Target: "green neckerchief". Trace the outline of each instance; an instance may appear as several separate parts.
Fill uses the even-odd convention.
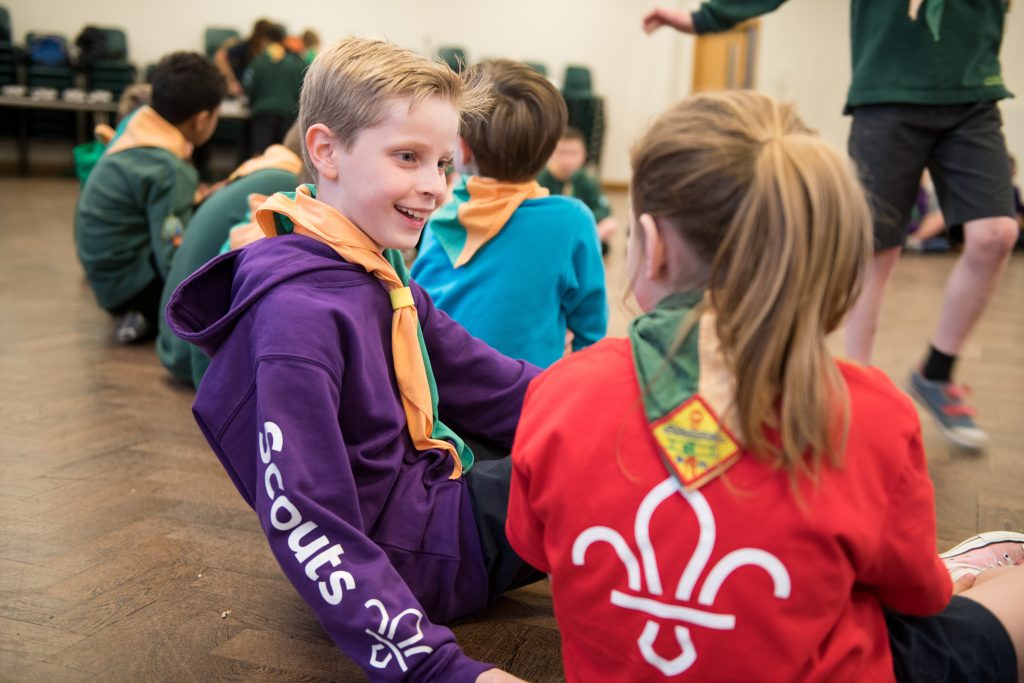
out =
[[[467,177],[464,176],[453,188],[450,200],[434,212],[430,219],[430,229],[435,239],[448,257],[452,265],[456,262],[466,243],[467,233],[459,220],[458,211],[460,206],[469,201],[469,192],[467,186]]]
[[[696,309],[702,300],[703,292],[681,292],[666,297],[651,311],[634,320],[629,327],[629,336],[646,417],[652,437],[658,445],[663,463],[670,474],[687,490],[695,490],[712,480],[737,462],[741,455],[740,446],[724,426],[706,399],[699,394],[701,374],[700,322],[696,320],[683,341],[678,343],[679,331],[689,315],[701,313]]]
[[[696,324],[670,359],[668,355],[676,341],[681,326],[685,318],[702,299],[703,292],[682,292],[669,295],[660,301],[654,309],[634,319],[629,325],[628,334],[631,344],[634,362],[648,422],[659,420],[697,392],[699,380],[698,328]]]
[[[925,17],[927,25],[936,43],[940,40],[940,30],[945,0],[927,0],[925,10],[926,14]]]
[[[925,23],[935,42],[940,41],[940,32],[945,0],[919,0],[924,6],[925,11],[924,15]],[[920,12],[920,5],[915,9],[917,1],[911,0],[910,7],[911,11],[910,16],[912,20],[916,21]]]
[[[424,363],[431,399],[433,418],[433,427],[431,431],[431,438],[446,440],[454,445],[462,465],[463,474],[467,473],[472,467],[475,459],[472,451],[458,435],[438,419],[438,397],[437,388],[421,327],[417,325],[417,336]],[[383,255],[391,264],[404,285],[409,286],[410,273],[399,250],[389,248],[384,250]],[[292,222],[285,216],[274,213],[278,234],[290,234],[293,229]],[[295,191],[278,193],[295,200]],[[316,185],[308,184],[312,197],[316,197]]]

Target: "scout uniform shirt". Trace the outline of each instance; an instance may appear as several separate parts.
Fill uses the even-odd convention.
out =
[[[550,195],[535,182],[509,183],[472,175],[453,189],[453,199],[433,214],[425,230],[419,254],[412,267],[412,276],[441,308],[474,335],[506,355],[546,367],[564,355],[567,329],[573,333],[573,350],[587,347],[605,335],[608,317],[604,272],[594,220],[589,210],[576,199]]]
[[[587,205],[594,215],[595,222],[600,222],[611,214],[609,203],[596,180],[584,171],[580,169],[573,173],[567,181],[560,181],[546,168],[537,176],[537,182],[553,195],[565,195],[575,197]]]
[[[851,4],[851,40],[852,80],[847,99],[847,108],[868,104],[961,104],[998,100],[1011,96],[1003,83],[999,55],[1008,0],[929,0],[920,8],[920,3],[903,0],[849,0]],[[785,0],[711,0],[702,4],[692,17],[697,34],[724,31],[743,21],[770,12]]]
[[[507,531],[509,542],[525,561],[551,575],[554,609],[562,636],[564,667],[569,681],[893,681],[894,673],[883,607],[915,616],[937,613],[950,601],[951,581],[936,553],[934,502],[915,409],[879,370],[839,364],[849,394],[851,422],[841,467],[823,466],[816,482],[803,476],[796,485],[786,472],[744,450],[732,403],[737,391],[716,337],[713,313],[704,312],[683,343],[675,344],[682,321],[700,296],[673,295],[633,323],[629,339],[607,339],[564,360],[531,383],[515,439]]]
[[[241,81],[249,99],[249,109],[253,115],[270,114],[293,119],[297,113],[299,96],[307,64],[302,58],[286,50],[281,44],[273,44],[251,61]]]
[[[93,169],[80,195],[75,218],[75,239],[79,258],[100,306],[110,311],[125,303],[155,279],[166,279],[172,258],[192,214],[199,175],[188,162],[189,146],[180,131],[148,106],[140,109]]]
[[[209,358],[197,348],[174,335],[167,325],[163,312],[175,288],[188,276],[218,254],[231,228],[246,220],[249,208],[248,199],[252,194],[267,195],[296,188],[303,161],[296,155],[282,145],[272,145],[264,154],[247,161],[231,174],[228,184],[207,198],[197,209],[173,261],[165,281],[160,306],[159,330],[156,342],[157,354],[165,368],[180,379],[197,387],[209,363]]]

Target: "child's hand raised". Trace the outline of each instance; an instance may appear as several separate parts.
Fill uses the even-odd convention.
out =
[[[649,34],[663,26],[669,26],[681,32],[693,34],[695,31],[691,12],[662,8],[659,7],[654,9],[643,18],[643,30]]]

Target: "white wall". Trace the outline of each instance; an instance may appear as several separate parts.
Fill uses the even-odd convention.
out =
[[[842,113],[851,76],[850,51],[850,15],[849,2],[810,0],[791,0],[773,13],[762,18],[756,87],[763,92],[796,105],[804,121],[833,144],[845,149],[850,122]]]
[[[602,178],[625,183],[629,176],[628,149],[632,140],[653,116],[689,92],[692,74],[693,39],[664,30],[649,38],[640,31],[640,17],[656,3],[625,0],[449,0],[441,4],[416,0],[306,0],[287,4],[276,0],[177,0],[163,4],[163,14],[154,11],[155,4],[128,0],[107,0],[101,2],[16,0],[9,5],[17,40],[30,30],[60,32],[72,38],[88,23],[125,28],[128,36],[131,60],[141,65],[154,62],[163,54],[176,49],[202,49],[203,30],[208,26],[229,26],[246,33],[254,20],[262,16],[284,22],[291,32],[314,27],[326,44],[350,34],[379,36],[428,54],[441,44],[464,45],[471,58],[506,57],[545,62],[557,81],[569,63],[590,66],[596,91],[606,97],[606,139]],[[834,144],[844,148],[849,120],[840,115],[849,79],[849,4],[835,0],[791,0],[774,13],[763,18],[757,83],[760,90],[795,103],[808,123]],[[1024,9],[1016,8],[1009,18],[1003,53],[1004,75],[1009,86],[1024,95]],[[1024,161],[1024,106],[1014,99],[1002,105],[1011,149]],[[663,5],[690,6],[687,0],[664,0]]]

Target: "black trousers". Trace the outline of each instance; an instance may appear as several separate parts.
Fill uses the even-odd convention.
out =
[[[476,457],[475,463],[466,478],[483,551],[489,581],[488,602],[492,602],[504,593],[543,579],[546,575],[523,561],[509,544],[505,533],[512,467],[511,458],[507,455],[495,458],[495,453],[486,446],[476,442],[468,442]]]

